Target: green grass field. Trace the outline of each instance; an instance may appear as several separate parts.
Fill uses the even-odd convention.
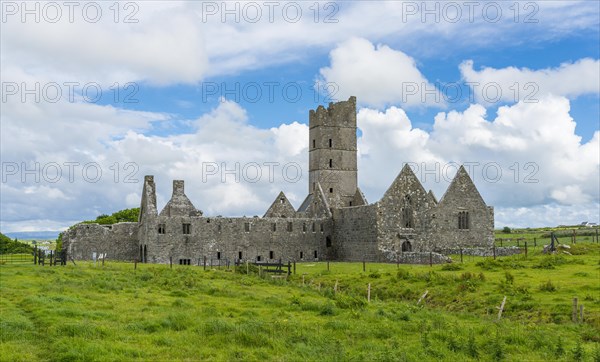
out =
[[[367,264],[365,273],[361,263],[329,263],[307,263],[297,264],[297,273],[286,280],[257,275],[254,267],[247,276],[245,265],[235,272],[223,269],[204,271],[201,267],[140,264],[109,262],[104,266],[81,262],[66,266],[0,265],[0,320],[1,334],[0,357],[1,361],[154,360],[219,360],[364,361],[495,360],[518,361],[600,361],[600,245],[579,242],[570,249],[574,255],[547,256],[531,251],[526,259],[523,255],[496,259],[465,257],[464,262],[430,267],[387,264]],[[572,323],[571,316],[573,296],[585,307],[583,323]],[[507,299],[502,319],[497,321],[498,308],[505,295]],[[371,302],[367,302],[367,287],[371,283]],[[416,303],[426,290],[427,296],[422,303]]]

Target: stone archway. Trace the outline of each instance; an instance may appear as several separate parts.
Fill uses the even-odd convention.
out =
[[[401,247],[402,252],[411,252],[412,250],[412,244],[407,240],[406,240],[402,242]]]

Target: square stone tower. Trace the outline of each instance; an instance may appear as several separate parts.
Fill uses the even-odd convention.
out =
[[[357,143],[356,98],[350,96],[349,100],[336,103],[330,103],[327,109],[322,106],[309,112],[309,193],[315,193],[319,183],[331,208],[351,207],[357,190]]]

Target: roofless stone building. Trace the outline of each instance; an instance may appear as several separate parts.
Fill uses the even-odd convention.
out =
[[[96,224],[80,224],[66,232],[62,244],[73,259],[90,259],[93,252],[106,253],[108,259],[161,263],[195,264],[200,258],[261,261],[278,260],[341,260],[394,261],[399,260],[420,262],[419,252],[425,252],[474,247],[491,247],[493,243],[494,212],[492,207],[487,206],[465,169],[461,166],[443,197],[438,201],[431,191],[427,192],[409,167],[405,166],[379,201],[369,204],[357,184],[357,143],[356,98],[352,97],[347,101],[330,103],[327,109],[321,106],[309,113],[309,174],[308,195],[297,211],[281,191],[262,218],[207,217],[185,196],[184,181],[174,180],[172,198],[159,213],[156,202],[156,190],[153,176],[146,176],[143,185],[139,222],[104,226]]]

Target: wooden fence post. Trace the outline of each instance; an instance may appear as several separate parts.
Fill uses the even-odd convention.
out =
[[[134,270],[138,269],[137,268],[137,259],[134,259]]]
[[[206,270],[206,256],[203,256],[203,270]]]
[[[366,270],[366,266],[364,258],[362,263],[363,265],[363,272],[367,271]]]
[[[493,258],[495,261],[496,257],[496,249],[494,244],[493,249]]]
[[[293,273],[295,276],[296,272],[296,262],[294,259],[293,266]]]
[[[170,267],[172,270],[172,256],[170,256]]]
[[[572,320],[573,322],[577,322],[578,304],[578,298],[576,297],[573,298],[572,316]]]
[[[417,303],[418,306],[423,300],[424,300],[428,293],[428,291],[427,289],[419,299]]]
[[[329,263],[330,263],[328,259],[327,262],[327,271],[330,271],[330,267]]]
[[[432,257],[432,252],[430,252],[429,255],[429,262],[431,268],[432,266],[432,260],[433,262]]]
[[[527,259],[528,251],[528,244],[526,240],[525,242],[525,256]]]
[[[368,283],[367,298],[369,303],[371,300],[371,283]]]
[[[500,306],[501,307],[496,307],[500,310],[499,311],[497,319],[499,321],[501,317],[505,304],[506,300],[506,298],[508,297],[504,296],[503,300]]]
[[[460,258],[462,264],[463,262],[463,250],[461,247],[460,252]]]

